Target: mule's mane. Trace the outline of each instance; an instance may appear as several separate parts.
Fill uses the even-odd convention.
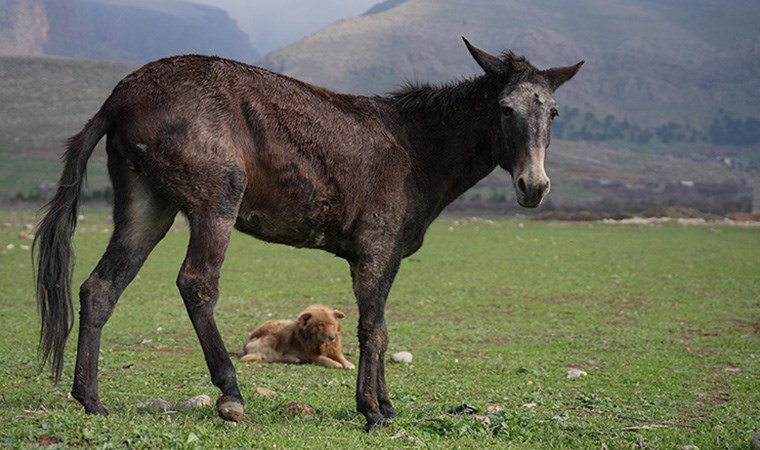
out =
[[[510,72],[515,75],[519,74],[526,75],[530,75],[537,71],[536,67],[523,56],[517,54],[510,50],[506,50],[501,53],[499,58],[505,66],[506,71]]]
[[[440,111],[444,113],[448,111],[455,105],[459,104],[463,98],[471,98],[482,89],[482,76],[466,80],[461,80],[444,84],[438,84],[411,82],[407,82],[399,89],[393,92],[389,96],[392,102],[403,112],[427,112]]]
[[[508,49],[500,55],[499,59],[503,66],[496,75],[480,75],[473,78],[438,84],[423,82],[406,82],[398,89],[388,94],[388,98],[392,101],[401,112],[439,112],[445,115],[455,106],[468,99],[483,99],[482,95],[495,86],[505,87],[520,82],[533,75],[538,71],[524,56],[518,55]]]

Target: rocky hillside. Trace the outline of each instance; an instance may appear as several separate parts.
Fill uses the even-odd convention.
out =
[[[538,66],[571,64],[583,59],[586,64],[578,77],[560,91],[560,99],[564,104],[595,112],[600,117],[610,114],[650,127],[673,121],[702,127],[721,108],[733,114],[760,116],[760,79],[756,75],[760,70],[760,3],[755,0],[736,0],[728,4],[719,0],[568,0],[561,2],[537,0],[390,0],[378,5],[363,16],[338,22],[309,37],[266,56],[261,62],[265,66],[318,84],[343,91],[380,93],[391,90],[403,80],[444,81],[478,72],[461,42],[461,35],[482,48],[495,52],[508,48],[524,54]]]
[[[0,0],[0,55],[50,55],[115,61],[138,64],[172,54],[191,53],[214,54],[250,62],[258,57],[246,36],[224,10],[177,0]]]

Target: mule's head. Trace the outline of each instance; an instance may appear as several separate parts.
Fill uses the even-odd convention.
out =
[[[544,164],[547,149],[550,143],[552,121],[559,113],[559,106],[554,94],[557,88],[575,75],[582,65],[583,61],[573,66],[551,68],[544,70],[538,70],[524,58],[507,51],[500,56],[493,56],[473,46],[463,37],[468,49],[475,60],[491,79],[497,84],[499,89],[497,98],[489,99],[493,104],[486,108],[498,116],[499,130],[492,141],[494,158],[499,165],[511,174],[518,202],[521,206],[532,208],[537,207],[550,190],[550,180],[545,171]]]

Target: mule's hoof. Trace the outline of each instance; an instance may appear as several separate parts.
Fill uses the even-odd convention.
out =
[[[105,417],[109,415],[109,413],[108,409],[98,402],[96,405],[92,406],[85,406],[85,412],[88,414],[104,416]]]
[[[72,398],[79,402],[84,408],[86,413],[94,415],[108,416],[108,409],[104,407],[97,396],[92,397],[77,393],[76,389],[73,389],[69,394],[69,398]]]
[[[245,415],[244,405],[239,401],[232,399],[226,399],[220,398],[217,404],[218,413],[221,418],[228,421],[237,422],[242,420]]]
[[[370,432],[381,429],[386,428],[390,423],[391,422],[384,419],[380,420],[375,422],[369,422],[365,425],[364,430],[366,432]]]
[[[389,421],[384,418],[377,410],[372,413],[365,414],[367,422],[364,428],[365,431],[368,432],[379,429],[384,428],[389,424]]]
[[[398,414],[395,410],[391,405],[386,405],[388,406],[381,407],[381,412],[383,417],[386,421],[394,418],[398,416]]]

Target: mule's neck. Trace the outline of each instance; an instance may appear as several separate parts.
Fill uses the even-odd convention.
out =
[[[416,181],[432,214],[436,216],[445,207],[494,170],[496,166],[493,151],[500,137],[499,116],[497,103],[498,87],[484,76],[441,87],[426,86],[410,87],[389,97],[393,106],[405,128],[410,143]]]

